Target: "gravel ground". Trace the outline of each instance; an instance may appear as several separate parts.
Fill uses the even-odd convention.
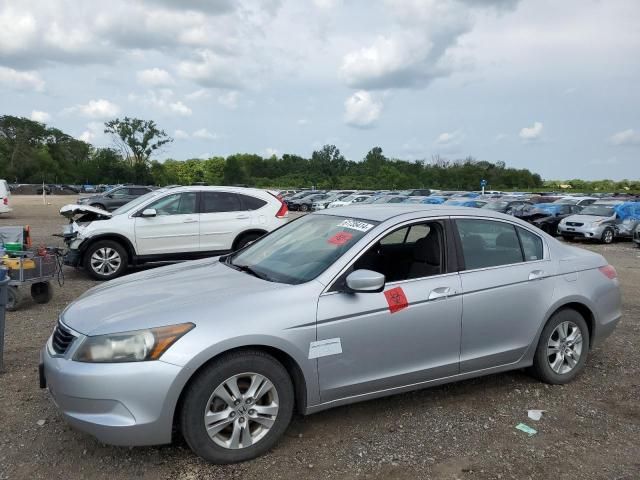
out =
[[[199,479],[213,478],[274,479],[335,478],[412,479],[416,478],[505,479],[551,478],[562,479],[634,479],[640,477],[640,294],[640,251],[627,242],[610,246],[586,245],[589,249],[600,252],[617,268],[623,290],[624,320],[606,342],[590,354],[586,370],[575,382],[565,386],[545,386],[520,371],[472,380],[334,409],[307,417],[296,417],[280,444],[266,456],[245,464],[213,467],[194,456],[180,439],[170,446],[129,449],[107,446],[67,426],[37,381],[38,355],[63,308],[95,283],[80,272],[65,268],[66,284],[61,288],[56,285],[54,299],[47,305],[35,305],[29,298],[18,312],[7,313],[5,373],[0,375],[0,479],[113,479],[146,478]],[[0,225],[30,224],[36,244],[60,244],[51,234],[59,232],[64,220],[56,211],[70,198],[50,197],[51,205],[44,205],[39,197],[13,197],[14,213],[0,218]],[[514,428],[521,421],[539,430],[532,438]],[[547,410],[539,422],[527,419],[527,409]]]

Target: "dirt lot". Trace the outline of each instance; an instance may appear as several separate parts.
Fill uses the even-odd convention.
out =
[[[25,302],[20,311],[7,314],[5,373],[0,375],[0,479],[126,479],[130,478],[159,479],[242,478],[246,479],[357,478],[403,479],[424,478],[503,479],[551,478],[564,479],[639,479],[640,473],[640,251],[627,242],[610,246],[590,245],[585,247],[602,253],[618,270],[623,292],[624,319],[611,338],[591,354],[584,374],[568,386],[545,386],[521,372],[502,374],[330,410],[308,417],[296,417],[282,442],[270,454],[249,463],[231,466],[210,466],[194,456],[180,439],[172,446],[127,449],[106,446],[66,425],[37,381],[38,355],[63,308],[95,283],[72,269],[65,269],[66,284],[61,288],[56,286],[54,299],[48,306]],[[36,243],[59,244],[51,234],[59,232],[64,220],[56,211],[71,198],[51,198],[52,205],[44,205],[39,197],[14,197],[14,213],[0,218],[0,225],[31,225]],[[521,421],[539,430],[532,438],[514,428]],[[527,409],[547,410],[540,422],[527,419]]]

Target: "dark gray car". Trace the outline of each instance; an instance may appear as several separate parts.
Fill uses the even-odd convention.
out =
[[[89,205],[93,207],[108,211],[112,211],[139,197],[148,193],[153,190],[151,187],[145,186],[130,185],[126,186],[119,186],[100,194],[88,197],[80,198],[77,203],[83,205]]]

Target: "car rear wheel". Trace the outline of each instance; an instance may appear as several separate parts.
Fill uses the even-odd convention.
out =
[[[586,322],[580,313],[571,309],[565,309],[554,314],[547,323],[541,334],[536,351],[532,369],[535,376],[545,383],[556,384],[564,384],[569,382],[583,370],[587,359],[589,347],[589,332]]]
[[[291,380],[285,368],[275,358],[261,351],[242,351],[225,355],[204,368],[189,385],[184,393],[184,401],[180,418],[180,426],[186,442],[195,453],[209,462],[221,464],[245,461],[256,457],[268,451],[284,433],[291,419],[294,405],[294,392]]]
[[[16,311],[19,307],[23,297],[20,291],[17,286],[8,286],[7,291],[7,302],[5,306],[7,311]]]
[[[300,207],[300,211],[305,212],[307,212],[309,210],[309,206],[306,204],[302,204]]]
[[[260,237],[264,235],[260,233],[249,233],[244,235],[237,241],[235,249],[236,251],[241,249],[260,238]]]
[[[120,244],[114,241],[108,240],[103,240],[90,245],[86,251],[84,258],[83,264],[90,276],[97,280],[110,280],[119,276],[126,270],[128,262],[128,256],[124,247]]]
[[[613,243],[615,237],[615,233],[612,228],[606,228],[603,233],[601,237],[601,242],[605,244],[609,244]]]

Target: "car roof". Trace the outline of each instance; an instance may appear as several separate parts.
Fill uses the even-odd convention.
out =
[[[400,215],[413,214],[418,214],[424,216],[454,216],[459,215],[479,217],[485,217],[503,219],[508,218],[514,221],[514,217],[490,210],[465,207],[448,206],[442,205],[422,204],[396,203],[394,204],[382,204],[350,205],[336,209],[324,210],[313,213],[315,215],[330,215],[351,218],[356,218],[381,222],[391,219]]]

